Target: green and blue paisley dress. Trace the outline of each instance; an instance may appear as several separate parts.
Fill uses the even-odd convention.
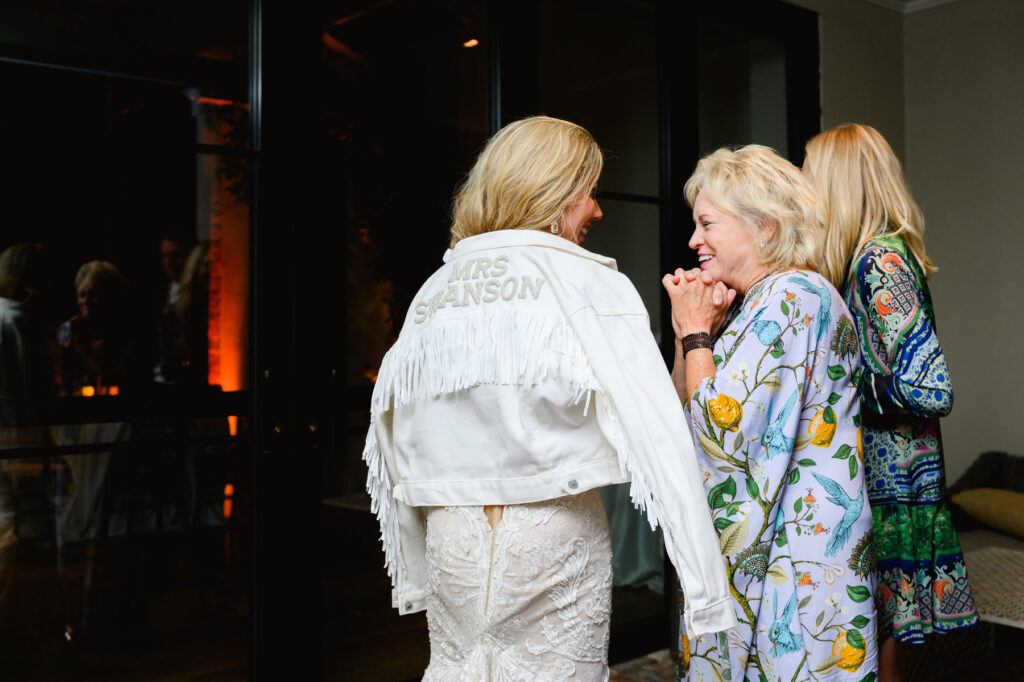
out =
[[[945,485],[939,418],[950,412],[953,396],[948,368],[937,337],[929,288],[916,260],[899,236],[883,235],[875,238],[856,256],[845,294],[857,327],[864,371],[861,381],[864,462],[873,517],[878,568],[877,602],[880,637],[920,643],[929,634],[973,626],[978,620],[960,548],[945,501]]]
[[[713,350],[718,373],[700,383],[688,403],[688,419],[695,439],[708,502],[728,568],[739,626],[726,632],[688,639],[680,621],[678,674],[692,681],[871,680],[877,667],[876,620],[873,602],[875,553],[859,439],[859,358],[853,320],[839,293],[818,273],[796,270],[772,275],[749,291],[737,315],[720,336]]]

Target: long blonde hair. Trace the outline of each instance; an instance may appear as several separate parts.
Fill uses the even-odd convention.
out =
[[[738,218],[754,234],[759,226],[774,226],[774,235],[760,252],[762,264],[774,268],[801,267],[819,271],[821,266],[822,229],[817,217],[815,192],[809,182],[794,165],[766,146],[752,144],[735,149],[721,148],[701,159],[683,190],[691,208],[701,190],[715,207]]]
[[[806,145],[807,162],[821,205],[823,223],[825,227],[825,275],[840,289],[851,273],[852,259],[873,238],[882,232],[899,236],[911,251],[927,278],[938,269],[925,253],[924,237],[924,219],[908,188],[900,163],[890,146],[877,130],[864,124],[844,124],[816,135]]]
[[[500,130],[486,145],[454,199],[451,245],[468,236],[505,229],[549,230],[557,222],[559,231],[567,209],[586,196],[600,174],[603,164],[602,152],[588,131],[574,123],[545,116],[534,116],[513,123]]]

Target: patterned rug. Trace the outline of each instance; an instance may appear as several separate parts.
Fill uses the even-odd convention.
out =
[[[675,667],[671,656],[667,648],[639,658],[612,666],[610,677],[610,682],[674,682]]]
[[[971,586],[979,615],[982,620],[1024,629],[1024,551],[1010,549],[999,547],[987,547],[965,554],[965,560],[968,571],[968,579]]]

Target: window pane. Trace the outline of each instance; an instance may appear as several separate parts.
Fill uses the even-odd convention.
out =
[[[701,21],[700,28],[699,117],[701,154],[706,154],[720,147],[755,143],[769,146],[785,156],[787,151],[786,65],[784,44],[780,41],[765,37],[749,35],[738,29]]]
[[[247,98],[250,32],[249,14],[252,3],[247,0],[221,0],[214,11],[209,4],[198,0],[183,0],[172,3],[135,2],[128,3],[111,0],[88,0],[73,2],[61,0],[36,0],[22,3],[4,3],[0,10],[0,56],[77,68],[139,76],[197,89],[208,97],[243,101]]]
[[[593,3],[574,0],[558,0],[540,3],[539,112],[573,121],[587,128],[606,152],[606,163],[601,186],[605,190],[657,197],[659,189],[658,121],[655,8],[628,2]]]
[[[619,270],[628,276],[639,292],[650,317],[652,330],[660,345],[662,329],[660,317],[661,297],[665,295],[661,283],[659,235],[659,207],[655,205],[601,198],[600,204],[603,214],[602,220],[593,224],[586,237],[585,249],[616,259]]]
[[[189,61],[195,44],[171,44],[170,26],[156,27],[136,12],[122,43],[97,48],[110,24],[94,25],[102,6],[77,4],[81,40],[67,39],[67,9],[54,8],[53,17],[22,7],[0,51],[0,83],[11,96],[0,114],[5,156],[0,181],[5,183],[5,229],[0,241],[0,661],[11,679],[154,680],[213,674],[219,679],[246,679],[250,632],[249,601],[250,399],[248,395],[250,162],[243,153],[211,154],[196,144],[248,147],[247,53],[237,54],[243,81],[235,82],[208,56]],[[89,62],[104,69],[128,68],[132,53],[139,59],[135,73],[151,77],[162,62],[172,80],[119,77],[83,71]],[[29,46],[44,65],[19,63]]]

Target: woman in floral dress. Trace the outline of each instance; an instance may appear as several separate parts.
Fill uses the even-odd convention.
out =
[[[701,269],[667,276],[662,280],[671,300],[677,351],[673,376],[694,434],[708,502],[728,568],[738,626],[725,633],[686,638],[682,623],[680,676],[692,680],[870,680],[876,665],[873,540],[859,445],[859,360],[852,318],[839,293],[818,271],[823,234],[816,216],[813,189],[797,168],[765,147],[752,145],[733,151],[721,149],[701,160],[685,189],[696,227],[688,245],[697,251]]]
[[[822,133],[808,141],[804,172],[810,174],[823,205],[826,230],[825,271],[833,283],[843,288],[857,328],[864,371],[860,388],[863,411],[863,444],[869,496],[873,514],[878,558],[877,600],[880,626],[880,676],[883,681],[903,679],[903,643],[922,643],[926,635],[974,626],[977,618],[960,547],[946,505],[939,417],[949,414],[953,396],[948,369],[936,335],[931,298],[925,278],[936,270],[924,250],[922,217],[908,190],[898,160],[883,137],[870,126],[848,124]]]

